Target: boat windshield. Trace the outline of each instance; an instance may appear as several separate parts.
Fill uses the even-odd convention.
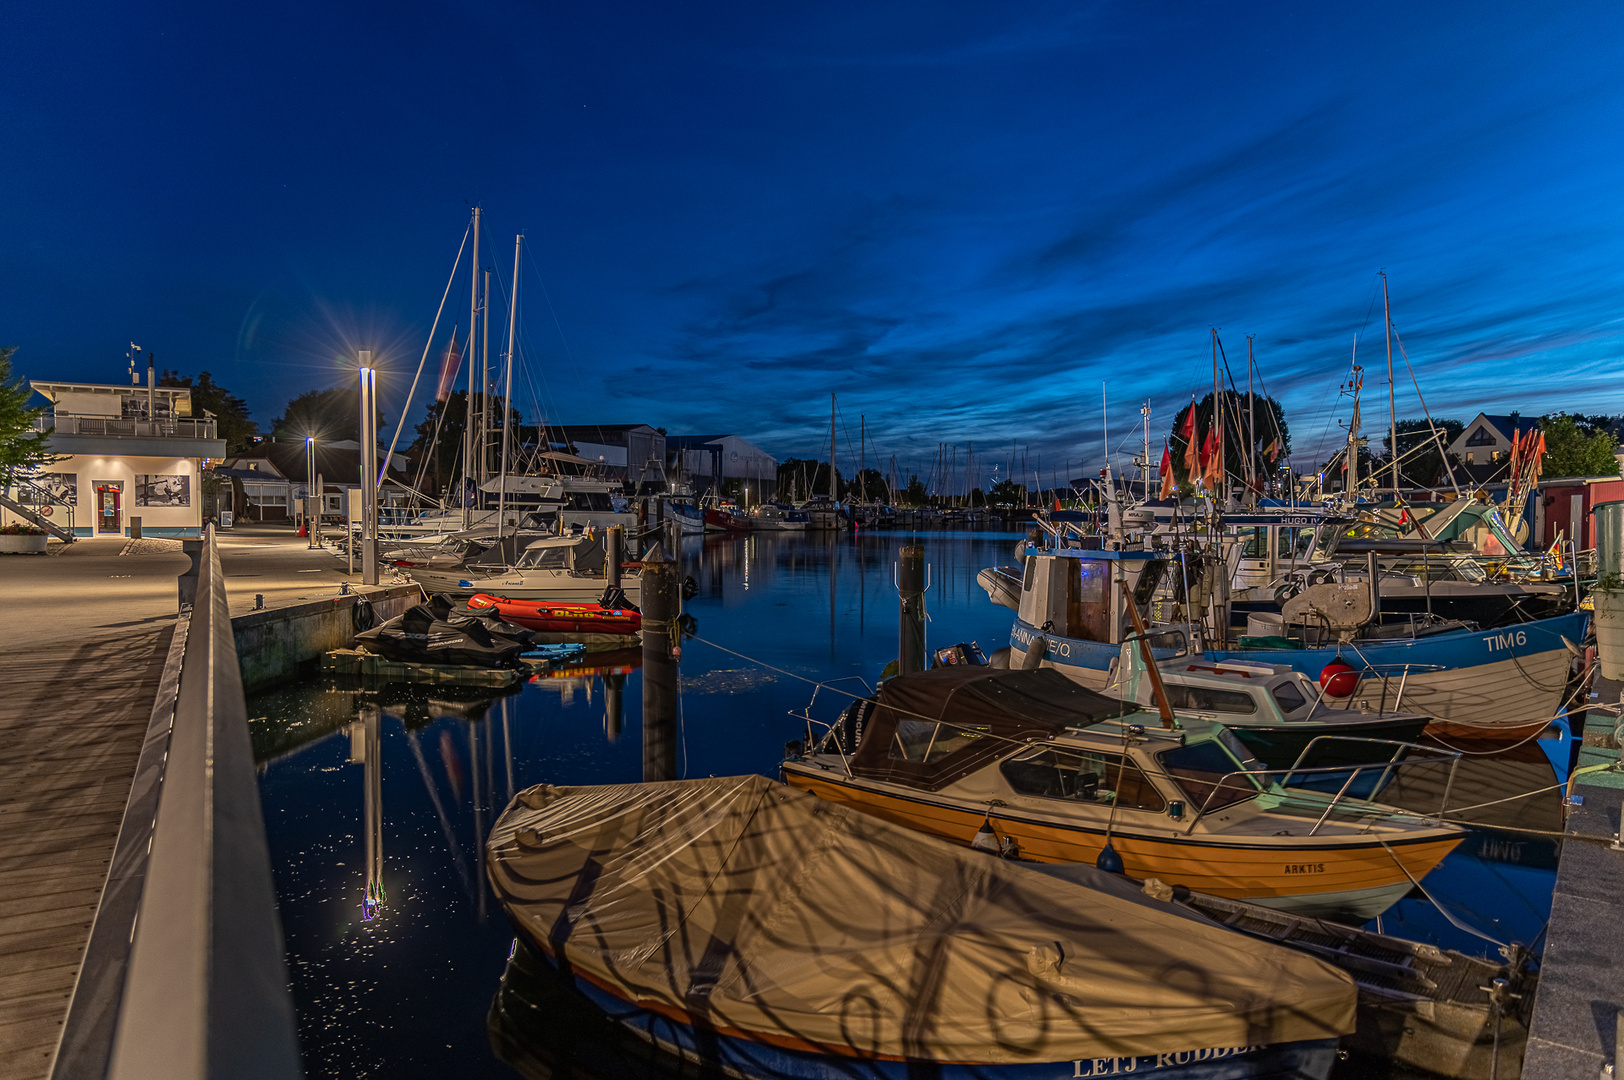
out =
[[[1165,800],[1141,770],[1132,763],[1124,763],[1121,755],[1088,751],[1065,751],[1042,748],[1019,753],[1001,763],[1000,772],[1018,794],[1087,802],[1114,803],[1125,808],[1161,812],[1166,808]]]
[[[526,549],[518,561],[517,565],[526,568],[563,569],[568,568],[570,547],[561,545],[539,545]]]
[[[1259,791],[1256,780],[1246,775],[1234,775],[1242,769],[1240,763],[1216,741],[1201,741],[1159,752],[1155,758],[1165,773],[1176,780],[1189,796],[1192,806],[1214,810],[1254,797]]]

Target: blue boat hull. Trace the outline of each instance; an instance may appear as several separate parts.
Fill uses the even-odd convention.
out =
[[[1338,658],[1356,668],[1371,666],[1395,672],[1408,664],[1413,671],[1405,678],[1403,708],[1445,720],[1444,733],[1471,736],[1521,735],[1546,724],[1558,714],[1566,687],[1569,652],[1565,643],[1582,644],[1588,627],[1588,613],[1573,612],[1511,627],[1492,630],[1457,630],[1413,638],[1365,641],[1305,649],[1234,649],[1205,651],[1207,660],[1241,660],[1288,665],[1316,680],[1326,665]],[[1017,618],[1011,633],[1011,666],[1019,666],[1039,638],[1043,638],[1044,666],[1052,666],[1090,688],[1101,689],[1120,647],[1047,634]]]

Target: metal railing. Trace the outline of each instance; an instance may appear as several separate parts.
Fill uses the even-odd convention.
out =
[[[187,542],[196,564],[180,581],[181,614],[171,655],[114,855],[114,861],[52,1072],[53,1080],[70,1078],[133,1080],[201,1080],[230,1077],[293,1078],[303,1075],[236,649],[214,529],[208,526],[203,540]],[[172,720],[163,725],[165,692],[172,695]]]
[[[1291,769],[1244,769],[1225,774],[1214,781],[1180,776],[1176,773],[1163,773],[1182,787],[1192,782],[1211,786],[1198,811],[1189,820],[1185,828],[1186,836],[1208,811],[1215,796],[1225,789],[1246,793],[1246,797],[1270,795],[1315,807],[1325,799],[1324,809],[1307,835],[1314,836],[1337,809],[1350,809],[1360,814],[1411,817],[1424,816],[1442,826],[1461,752],[1402,741],[1325,734],[1311,739]],[[1436,815],[1419,815],[1377,802],[1373,797],[1383,791],[1395,770],[1438,764],[1448,762],[1449,770]],[[1310,767],[1302,766],[1319,744],[1333,742],[1394,747],[1387,761]],[[1327,798],[1325,792],[1288,786],[1294,778],[1334,778],[1348,774],[1337,792]],[[1380,770],[1368,796],[1349,795],[1358,778]],[[1412,759],[1407,756],[1415,751],[1424,756]]]
[[[66,435],[112,437],[147,437],[202,440],[217,439],[217,422],[207,418],[175,418],[154,420],[80,416],[57,412],[41,415],[35,419],[34,430]]]

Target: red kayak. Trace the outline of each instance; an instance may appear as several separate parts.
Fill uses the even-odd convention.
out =
[[[481,593],[471,597],[467,603],[470,608],[494,608],[504,621],[533,630],[559,632],[580,632],[627,635],[641,632],[641,613],[635,609],[605,608],[595,603],[563,603],[538,600],[513,600]]]

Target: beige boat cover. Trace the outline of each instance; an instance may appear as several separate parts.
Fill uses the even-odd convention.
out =
[[[489,880],[523,935],[614,995],[684,1021],[780,1045],[848,1055],[991,1063],[1032,1062],[1251,1046],[1340,1036],[1353,1030],[1356,989],[1347,975],[1309,956],[1253,940],[1151,901],[1113,895],[925,836],[755,775],[630,785],[531,788],[519,795],[498,820],[488,840]]]

